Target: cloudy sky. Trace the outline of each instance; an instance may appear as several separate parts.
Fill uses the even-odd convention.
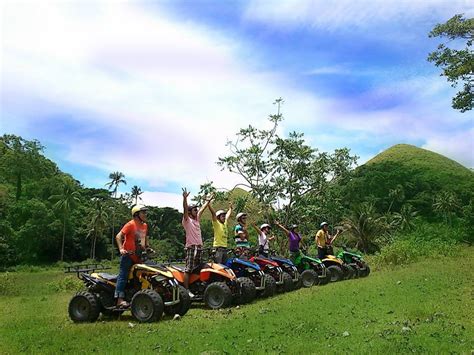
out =
[[[181,187],[185,186],[195,193],[202,182],[214,181],[216,186],[230,188],[238,181],[237,177],[221,171],[215,163],[218,157],[227,154],[226,141],[233,138],[237,130],[250,124],[264,128],[269,114],[275,113],[274,100],[280,96],[285,100],[282,109],[285,119],[280,128],[281,135],[294,130],[304,133],[308,143],[324,152],[346,146],[364,162],[381,151],[397,143],[408,143],[441,153],[469,167],[474,167],[473,145],[474,135],[473,113],[458,113],[451,108],[451,98],[455,92],[426,57],[441,41],[427,36],[432,27],[459,13],[474,17],[473,1],[453,0],[378,0],[212,1],[208,0],[166,1],[74,1],[58,0],[24,1],[0,0],[0,134],[11,133],[30,139],[38,139],[46,147],[45,154],[86,186],[103,188],[111,171],[122,171],[128,184],[120,190],[126,193],[134,184],[144,189],[143,203],[179,207]]]

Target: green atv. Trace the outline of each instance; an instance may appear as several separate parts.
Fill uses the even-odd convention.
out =
[[[370,268],[366,261],[362,259],[362,255],[348,250],[347,246],[342,246],[343,250],[341,250],[337,253],[336,257],[343,260],[348,266],[350,266],[356,270],[356,277],[367,277],[370,273]]]
[[[330,282],[330,275],[325,266],[319,259],[310,257],[306,255],[300,251],[297,253],[292,255],[290,259],[294,264],[297,268],[301,276],[300,277],[298,286],[309,287],[316,285],[324,285]]]

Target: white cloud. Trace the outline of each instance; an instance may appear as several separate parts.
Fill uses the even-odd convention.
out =
[[[439,134],[428,139],[426,143],[421,147],[433,151],[446,156],[459,162],[467,167],[474,167],[474,127],[465,131],[454,134]]]
[[[316,30],[321,29],[332,31],[344,29],[349,31],[364,30],[377,26],[390,26],[394,23],[405,23],[411,19],[418,19],[428,15],[437,16],[443,18],[464,12],[468,16],[474,15],[474,8],[470,0],[456,0],[452,1],[440,0],[360,0],[356,1],[350,0],[339,0],[335,1],[317,0],[258,1],[260,0],[253,0],[248,3],[245,14],[246,20],[262,22],[280,27],[297,27],[306,26]],[[374,33],[378,36],[383,33]]]

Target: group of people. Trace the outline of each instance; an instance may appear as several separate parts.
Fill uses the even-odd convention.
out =
[[[188,203],[189,192],[184,188],[182,193],[183,199],[183,215],[182,224],[185,231],[185,272],[183,286],[189,290],[189,277],[192,271],[202,263],[202,251],[203,243],[200,224],[202,214],[208,208],[211,214],[214,235],[213,246],[215,250],[214,262],[224,264],[228,258],[228,223],[233,211],[233,206],[231,202],[227,211],[223,210],[215,211],[212,205],[213,198],[208,198],[200,208],[196,205]],[[129,271],[133,264],[140,262],[140,252],[149,248],[149,241],[147,231],[147,207],[137,205],[132,208],[132,220],[125,224],[116,237],[116,242],[121,255],[119,271],[115,294],[117,301],[117,306],[125,308],[129,306],[124,299],[124,292]],[[243,252],[250,247],[247,219],[248,214],[241,212],[236,215],[237,223],[234,228],[234,239],[237,249]],[[293,260],[300,255],[300,244],[302,239],[298,229],[298,225],[294,224],[287,228],[277,221],[274,223],[288,236],[290,256]],[[250,223],[258,234],[259,254],[263,256],[269,256],[270,242],[276,237],[271,232],[271,226],[265,223],[258,227],[255,223]],[[338,235],[339,231],[333,236],[329,235],[328,222],[322,222],[315,238],[318,250],[318,257],[323,259],[327,252],[326,248]],[[189,291],[191,297],[195,296]]]

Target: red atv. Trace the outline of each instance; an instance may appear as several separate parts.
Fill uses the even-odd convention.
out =
[[[291,275],[282,269],[277,262],[271,259],[266,257],[258,254],[258,250],[252,250],[249,260],[250,261],[258,264],[264,273],[272,276],[276,283],[277,288],[277,292],[290,292],[293,288],[293,281]]]

